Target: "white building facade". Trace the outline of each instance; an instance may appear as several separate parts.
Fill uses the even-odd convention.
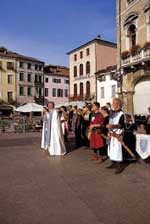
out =
[[[116,66],[112,66],[114,67],[107,68],[104,70],[99,71],[96,73],[97,87],[97,102],[99,102],[101,106],[105,106],[107,102],[112,103],[113,98],[118,96],[117,93],[117,81],[114,76],[116,73]]]
[[[19,57],[17,60],[17,74],[16,72],[17,78],[16,77],[17,83],[17,88],[16,86],[17,92],[17,102],[20,104],[31,102],[35,102],[43,104],[44,100],[43,96],[44,86],[44,63],[35,59],[31,59],[23,57]]]

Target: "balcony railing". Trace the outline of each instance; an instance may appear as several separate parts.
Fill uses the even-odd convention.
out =
[[[127,57],[123,59],[122,60],[122,67],[126,67],[131,65],[132,64],[138,64],[143,62],[144,61],[150,60],[150,49],[144,50],[142,49],[140,52],[134,55],[130,55]]]
[[[73,96],[75,95],[70,95],[69,98],[70,101],[89,101],[93,99],[94,99],[95,95],[81,95]]]

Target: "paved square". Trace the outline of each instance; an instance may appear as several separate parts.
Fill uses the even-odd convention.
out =
[[[113,170],[105,169],[109,162],[109,160],[102,164],[97,164],[90,160],[91,151],[84,148],[77,149],[69,153],[64,157],[54,157],[46,156],[40,148],[40,133],[29,133],[25,134],[1,134],[0,139],[0,224],[65,224],[145,224],[150,224],[150,165],[143,162],[129,165],[120,175],[115,175]]]

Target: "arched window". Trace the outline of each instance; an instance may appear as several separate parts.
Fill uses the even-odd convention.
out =
[[[88,60],[86,63],[86,74],[90,74],[90,62]]]
[[[131,24],[128,30],[129,43],[131,48],[136,45],[136,27],[133,23],[132,26]]]
[[[80,83],[80,96],[83,96],[83,83]]]
[[[80,76],[84,75],[83,74],[83,64],[80,64],[79,71]]]
[[[74,77],[77,77],[77,66],[74,66]]]
[[[74,96],[77,96],[77,84],[74,84]]]
[[[90,97],[90,82],[88,80],[86,83],[86,96],[89,97]]]

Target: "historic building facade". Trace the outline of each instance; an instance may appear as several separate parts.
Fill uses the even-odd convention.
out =
[[[150,100],[149,102],[150,94],[150,0],[117,0],[117,42],[118,46],[117,57],[117,69],[119,73],[122,78],[120,82],[120,94],[122,95],[124,102],[124,109],[129,112],[137,114],[143,113],[147,113],[147,109],[150,105]]]
[[[92,99],[96,100],[96,80],[95,73],[100,70],[112,65],[116,65],[116,44],[108,41],[102,40],[98,37],[86,43],[79,47],[68,52],[69,57],[70,77],[70,100],[92,100]]]
[[[50,101],[55,102],[56,105],[66,103],[68,102],[69,90],[69,68],[65,67],[66,66],[52,65],[48,65],[44,67],[44,92],[45,102],[48,101],[46,102]]]
[[[116,65],[114,66],[108,67],[105,69],[98,71],[96,74],[97,91],[96,97],[97,95],[97,102],[99,102],[101,106],[105,106],[107,102],[112,103],[113,98],[118,96],[117,91],[118,83],[116,75],[117,66]]]
[[[42,104],[44,103],[44,62],[41,62],[40,60],[24,56],[20,55],[18,55],[17,60],[16,74],[17,88],[17,103],[22,104],[20,103],[34,102]]]
[[[11,103],[15,101],[16,101],[16,59],[12,57],[12,54],[7,52],[7,49],[3,47],[1,47],[0,50],[0,101],[2,102],[4,102],[2,101]]]
[[[26,103],[31,102],[43,103],[44,99],[43,95],[44,85],[44,62],[41,61],[37,59],[21,55],[15,52],[8,51],[6,48],[2,47],[0,49],[0,101],[5,102],[18,104],[22,104]]]

